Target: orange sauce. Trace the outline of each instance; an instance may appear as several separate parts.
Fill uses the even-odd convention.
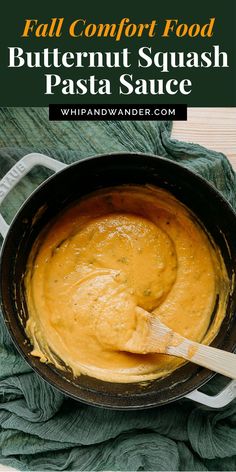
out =
[[[40,234],[32,249],[28,262],[25,284],[29,316],[26,331],[33,345],[32,355],[40,357],[41,361],[52,363],[61,369],[70,368],[76,377],[82,373],[113,382],[129,382],[145,380],[167,375],[181,365],[181,359],[161,354],[132,354],[123,350],[123,346],[138,331],[141,340],[146,337],[147,328],[145,316],[141,316],[142,309],[153,312],[168,326],[180,334],[197,342],[210,343],[216,334],[224,316],[229,287],[229,283],[221,254],[191,212],[167,191],[149,186],[126,186],[101,190],[89,195],[61,213]],[[214,320],[210,322],[218,294],[219,301]]]

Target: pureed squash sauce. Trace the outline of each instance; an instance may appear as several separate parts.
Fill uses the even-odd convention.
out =
[[[40,234],[33,247],[29,258],[25,280],[26,296],[29,315],[26,330],[33,346],[32,355],[40,357],[42,362],[50,362],[62,369],[70,368],[76,377],[82,373],[111,382],[135,382],[165,376],[181,365],[183,361],[175,357],[159,354],[136,354],[125,352],[122,348],[139,329],[142,337],[140,308],[153,312],[168,326],[180,334],[197,342],[210,343],[217,333],[223,319],[229,290],[229,282],[223,260],[219,250],[189,210],[167,191],[155,187],[127,185],[100,190],[86,196],[56,217]],[[211,322],[213,310],[216,314]]]

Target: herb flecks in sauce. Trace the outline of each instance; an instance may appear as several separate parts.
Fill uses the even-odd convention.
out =
[[[182,364],[179,359],[159,354],[137,355],[122,351],[122,346],[137,334],[142,338],[146,332],[145,317],[141,310],[153,311],[166,324],[179,333],[196,341],[210,342],[215,337],[224,316],[229,286],[223,261],[220,253],[191,213],[168,192],[153,187],[123,186],[99,191],[88,196],[59,215],[39,236],[30,255],[25,282],[29,315],[26,330],[34,348],[32,355],[39,356],[43,362],[48,361],[63,369],[67,366],[77,375],[84,373],[106,380],[122,382],[139,381],[166,375]],[[211,317],[214,309],[215,313],[213,323]]]

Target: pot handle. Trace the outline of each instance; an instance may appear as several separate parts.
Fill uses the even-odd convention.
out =
[[[211,396],[201,392],[196,389],[185,396],[185,398],[187,398],[212,408],[220,408],[228,405],[232,400],[236,398],[236,380],[233,380],[229,382],[229,383],[221,392],[216,395]]]
[[[0,205],[8,194],[21,180],[31,169],[38,165],[45,167],[57,172],[65,168],[67,165],[63,163],[45,155],[38,153],[30,153],[21,158],[7,173],[0,182]],[[0,215],[0,234],[5,238],[9,228],[9,226],[1,214]]]

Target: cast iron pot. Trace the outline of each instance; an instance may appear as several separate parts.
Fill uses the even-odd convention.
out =
[[[210,379],[214,374],[207,369],[188,363],[165,378],[151,381],[144,385],[137,383],[124,384],[104,382],[84,375],[74,378],[70,371],[62,372],[50,364],[41,363],[39,359],[30,355],[31,346],[24,331],[24,326],[28,315],[25,299],[23,278],[30,249],[40,231],[61,209],[82,196],[103,187],[125,184],[151,184],[167,189],[194,212],[219,246],[221,250],[232,286],[232,294],[228,302],[227,311],[219,333],[211,345],[232,352],[236,345],[235,304],[236,298],[233,273],[236,266],[236,215],[224,198],[208,182],[184,167],[166,159],[150,155],[126,153],[95,156],[68,166],[46,156],[38,154],[29,154],[16,164],[0,183],[0,204],[11,188],[34,166],[39,164],[52,169],[57,172],[37,188],[20,209],[9,227],[1,215],[0,220],[0,230],[5,239],[2,249],[0,270],[1,300],[3,315],[11,337],[19,351],[34,370],[48,382],[70,397],[93,405],[116,409],[140,409],[166,404],[185,396],[216,406],[224,405],[235,396],[235,382],[231,383],[223,399],[222,394],[218,395],[218,402],[206,401],[196,389]]]

